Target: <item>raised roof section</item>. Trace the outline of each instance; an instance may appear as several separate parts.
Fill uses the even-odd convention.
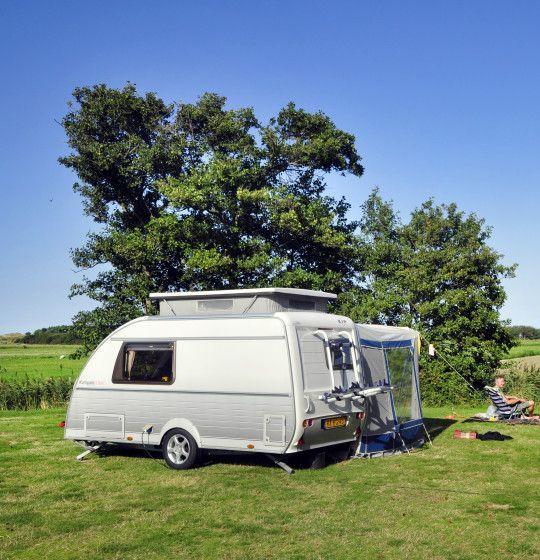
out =
[[[190,292],[151,293],[150,298],[159,302],[160,316],[177,316],[196,315],[272,313],[283,311],[316,311],[324,313],[328,311],[328,300],[336,300],[336,294],[320,291],[290,288],[255,288],[251,289],[242,289]]]

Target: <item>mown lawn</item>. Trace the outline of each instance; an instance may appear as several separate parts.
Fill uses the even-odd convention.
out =
[[[57,345],[1,344],[0,349],[0,380],[20,380],[26,377],[35,378],[64,377],[77,377],[88,358],[73,360],[68,357],[78,348],[73,345]]]
[[[517,346],[513,347],[505,358],[507,359],[520,358],[530,356],[535,356],[540,355],[540,339],[532,340],[527,340],[523,339],[519,341]]]
[[[53,559],[97,558],[116,559],[191,558],[284,558],[449,559],[538,558],[538,466],[540,462],[540,427],[439,421],[449,410],[429,409],[424,412],[435,435],[434,446],[409,455],[342,462],[317,471],[299,470],[291,476],[250,456],[212,462],[192,471],[173,471],[142,454],[114,454],[104,457],[92,456],[80,464],[73,459],[80,448],[62,439],[62,430],[56,425],[64,416],[64,409],[0,413],[0,558]],[[501,442],[452,439],[453,429],[488,431],[495,428],[515,439]],[[460,409],[458,418],[465,419],[472,411]]]

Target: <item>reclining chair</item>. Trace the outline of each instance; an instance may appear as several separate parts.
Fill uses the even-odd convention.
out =
[[[496,409],[496,415],[503,419],[508,419],[517,418],[521,416],[522,412],[517,410],[519,403],[512,405],[507,404],[504,400],[501,395],[497,390],[492,387],[486,386],[485,390],[491,400],[493,404]]]

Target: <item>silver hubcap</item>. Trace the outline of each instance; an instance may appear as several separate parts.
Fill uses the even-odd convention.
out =
[[[170,460],[174,463],[179,465],[184,463],[188,458],[190,454],[190,446],[189,442],[185,436],[178,434],[171,437],[167,444],[167,453]]]

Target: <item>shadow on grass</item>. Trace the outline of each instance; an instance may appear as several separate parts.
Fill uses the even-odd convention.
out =
[[[203,452],[201,459],[198,464],[199,468],[215,464],[253,466],[272,468],[279,468],[275,461],[281,460],[295,470],[317,469],[341,462],[350,457],[349,449],[345,447],[340,448],[325,448],[324,450],[308,451],[288,455],[281,457],[276,456],[272,457],[259,452],[253,453],[215,451]],[[117,456],[151,460],[156,459],[164,464],[161,450],[152,446],[147,449],[134,448],[127,445],[116,444],[107,446],[97,453],[101,456]],[[453,419],[431,418],[424,418],[424,423],[432,441],[458,421]]]
[[[295,470],[317,469],[332,465],[347,459],[349,455],[349,449],[328,448],[323,453],[323,458],[320,451],[314,452],[309,451],[287,455],[282,457],[274,455],[275,459],[263,453],[250,453],[217,451],[203,452],[197,468],[205,467],[215,464],[265,467],[270,468],[281,468],[276,464],[276,460],[281,460]],[[96,453],[101,457],[127,457],[135,459],[157,460],[167,466],[159,449],[148,448],[148,450],[115,444],[106,446]]]
[[[446,430],[459,421],[451,419],[433,418],[424,418],[424,422],[427,430],[430,436],[431,440],[434,440]]]
[[[470,417],[460,422],[464,424],[469,423],[482,423],[499,424],[507,423],[507,421],[497,421],[493,422],[486,419],[477,418],[470,416],[472,417]]]

